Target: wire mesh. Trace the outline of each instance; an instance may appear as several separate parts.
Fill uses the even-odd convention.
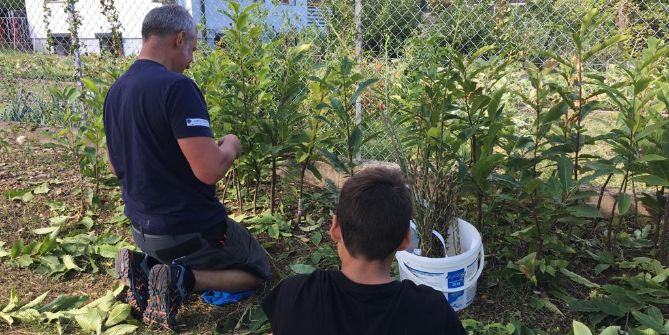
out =
[[[271,32],[299,31],[301,38],[308,38],[324,56],[354,53],[356,37],[362,45],[360,56],[368,63],[380,62],[384,59],[398,59],[421,56],[408,51],[411,47],[410,39],[441,34],[445,42],[466,54],[486,45],[495,44],[500,52],[526,52],[528,60],[540,62],[529,50],[553,51],[562,54],[570,52],[574,47],[570,42],[570,34],[579,28],[580,17],[591,8],[599,8],[602,22],[593,35],[596,40],[618,33],[631,36],[620,48],[611,48],[596,59],[596,65],[604,66],[625,61],[624,54],[639,52],[650,35],[666,40],[669,35],[669,3],[665,0],[259,0],[243,0],[242,6],[259,1],[265,13],[263,19]],[[0,111],[0,120],[54,123],[57,107],[49,91],[77,83],[77,71],[83,72],[83,76],[92,76],[105,69],[108,59],[137,55],[141,47],[141,25],[143,18],[150,9],[168,3],[178,3],[190,11],[201,29],[201,36],[210,47],[215,47],[223,31],[232,24],[225,14],[227,0],[179,0],[175,1],[137,0],[0,0]],[[367,142],[362,158],[391,159],[391,151],[383,137]],[[367,107],[373,104],[363,104],[363,122],[370,132],[383,132],[382,124]],[[355,1],[360,1],[360,34],[356,36]],[[73,59],[76,49],[82,54],[79,64]]]

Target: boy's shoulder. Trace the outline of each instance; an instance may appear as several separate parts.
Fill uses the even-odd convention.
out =
[[[424,285],[418,285],[409,280],[400,281],[404,290],[403,299],[414,300],[421,303],[418,305],[431,309],[440,307],[449,310],[453,309],[449,305],[448,301],[443,293],[431,287]]]
[[[292,289],[297,289],[306,285],[312,285],[317,284],[324,281],[327,281],[329,277],[328,273],[329,271],[318,269],[308,274],[299,274],[283,279],[276,288],[279,288],[283,290]]]

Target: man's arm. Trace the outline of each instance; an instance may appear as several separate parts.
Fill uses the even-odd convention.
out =
[[[200,181],[206,184],[212,185],[222,179],[235,160],[241,154],[241,144],[238,138],[234,135],[225,135],[218,145],[211,137],[193,137],[178,139],[178,143],[194,174]]]

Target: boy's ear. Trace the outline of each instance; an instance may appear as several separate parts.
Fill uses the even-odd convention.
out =
[[[407,249],[411,243],[411,228],[409,228],[404,236],[399,246],[398,247],[397,251],[401,251]]]
[[[329,231],[331,239],[336,242],[341,242],[342,240],[341,228],[337,219],[337,215],[333,215],[331,226]]]

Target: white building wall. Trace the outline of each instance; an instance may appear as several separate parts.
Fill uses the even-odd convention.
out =
[[[161,3],[153,0],[115,0],[116,5],[121,25],[124,53],[129,55],[138,53],[141,47],[141,26],[144,16],[153,8],[161,6]],[[99,52],[101,47],[95,33],[110,33],[109,24],[106,17],[101,13],[99,0],[79,0],[76,8],[82,20],[79,33],[83,53]],[[291,0],[289,4],[274,3],[273,0],[255,0],[263,2],[263,8],[268,11],[267,19],[270,26],[277,32],[288,27],[300,29],[308,24],[307,0]],[[46,51],[46,28],[44,24],[43,0],[25,0],[28,21],[30,28],[30,35],[35,51]],[[208,41],[212,43],[216,35],[231,25],[230,19],[219,11],[228,10],[227,0],[204,0],[206,16]],[[51,15],[49,26],[53,34],[67,34],[69,25],[65,11],[65,1],[51,1],[47,4],[51,10]],[[176,1],[191,12],[195,20],[199,24],[201,16],[201,0],[180,0]],[[247,6],[256,1],[250,0],[241,0],[242,6]]]
[[[117,0],[116,5],[120,20],[124,51],[126,55],[138,53],[141,47],[141,26],[143,18],[151,9],[161,5],[160,3],[152,0]],[[81,18],[81,25],[79,29],[79,35],[83,53],[100,52],[99,42],[96,37],[95,33],[110,33],[108,20],[102,13],[98,0],[80,0],[75,7]],[[35,51],[46,51],[46,29],[44,22],[43,0],[26,0],[26,9],[30,30],[30,34]],[[65,1],[52,1],[47,4],[51,10],[51,15],[49,26],[53,34],[68,34],[69,25],[65,11]]]

